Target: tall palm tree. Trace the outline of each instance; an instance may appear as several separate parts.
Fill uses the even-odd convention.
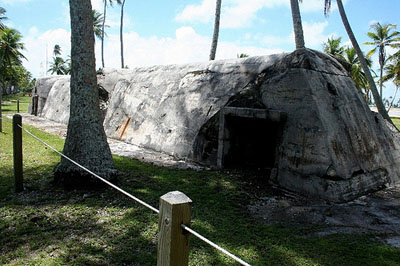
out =
[[[322,44],[324,52],[339,58],[343,58],[344,53],[345,51],[344,47],[341,46],[341,37],[336,38],[332,37],[330,38],[328,38],[327,42],[325,42]]]
[[[6,28],[0,32],[0,62],[3,68],[14,64],[22,64],[22,60],[27,58],[22,54],[21,50],[24,50],[24,44],[21,42],[22,36],[17,30],[10,28]]]
[[[350,74],[357,88],[364,96],[367,102],[370,103],[371,101],[369,94],[370,90],[370,86],[360,63],[360,61],[354,48],[353,47],[349,47],[345,49],[344,48],[344,53],[343,57],[351,66]],[[372,65],[372,60],[368,57],[366,57],[366,61],[369,67],[373,66]]]
[[[102,65],[103,69],[105,67],[104,58],[104,46],[105,28],[106,14],[107,10],[107,6],[109,3],[111,7],[113,5],[113,1],[117,2],[117,4],[121,4],[121,0],[103,0],[104,4],[103,20],[102,27],[101,47],[101,51]]]
[[[389,111],[392,106],[395,99],[398,91],[400,87],[400,51],[389,58],[390,63],[385,65],[385,69],[386,75],[383,76],[383,82],[385,82],[389,80],[392,80],[395,86],[396,87],[395,92],[389,105],[388,110]]]
[[[94,35],[100,40],[102,40],[103,34],[103,25],[104,19],[103,14],[95,10],[92,10],[93,26]],[[108,25],[104,25],[104,27],[109,27]],[[105,36],[107,36],[106,33]]]
[[[71,49],[72,67],[70,87],[70,115],[68,124],[67,135],[63,151],[65,155],[106,179],[112,178],[116,173],[116,171],[102,123],[101,114],[99,106],[99,95],[97,83],[95,64],[93,23],[91,12],[92,9],[90,0],[69,0],[70,6],[71,30]],[[58,164],[54,172],[55,181],[69,187],[78,187],[82,185],[93,183],[93,177],[64,158],[62,158],[60,164]]]
[[[295,38],[295,42],[296,48],[297,49],[305,48],[304,36],[303,31],[301,16],[299,6],[299,1],[302,2],[302,0],[290,0],[291,6],[293,25]]]
[[[62,51],[60,45],[56,44],[53,49],[53,54],[55,57],[60,56]]]
[[[215,59],[218,41],[219,36],[220,20],[221,8],[222,0],[216,0],[216,7],[215,16],[214,29],[213,36],[210,53],[209,60],[213,60]]]
[[[5,16],[6,10],[2,7],[0,7],[0,30],[4,30],[6,27],[3,22],[5,20],[7,20],[7,17]]]
[[[367,55],[371,56],[378,50],[379,55],[380,73],[379,84],[380,94],[382,98],[383,78],[383,73],[386,60],[386,47],[390,47],[395,48],[400,44],[400,32],[396,31],[391,31],[396,29],[396,25],[389,24],[382,25],[378,22],[370,26],[373,31],[366,33],[372,40],[371,42],[367,42],[364,44],[375,46]]]
[[[52,72],[50,73],[52,74],[56,73],[58,75],[63,75],[67,74],[68,71],[67,70],[66,61],[62,58],[58,56],[57,56],[53,58],[53,62],[50,64],[50,68],[49,68],[48,72]]]
[[[124,10],[125,0],[123,0],[121,6],[121,13],[120,20],[121,18],[120,27],[120,37],[121,55],[121,68],[123,68],[125,67],[124,62],[124,56],[123,39],[123,24]]]
[[[339,11],[343,24],[351,42],[353,47],[355,50],[359,59],[364,72],[368,81],[370,85],[370,89],[372,93],[376,107],[377,107],[378,111],[382,116],[386,120],[393,124],[393,123],[386,110],[377,89],[376,85],[372,76],[366,60],[356,39],[350,25],[345,12],[342,0],[337,0],[337,3]],[[324,12],[326,16],[330,10],[331,4],[331,0],[324,0]]]

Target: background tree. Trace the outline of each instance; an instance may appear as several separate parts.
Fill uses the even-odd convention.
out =
[[[93,29],[95,37],[96,37],[100,40],[102,40],[103,36],[103,25],[104,19],[103,14],[95,10],[92,10],[93,24]],[[109,27],[108,25],[104,25],[104,27]],[[107,36],[106,33],[105,36]]]
[[[0,7],[0,30],[4,30],[6,27],[3,22],[3,21],[9,19],[4,15],[6,14],[6,10],[2,7]]]
[[[53,57],[53,61],[50,65],[50,67],[48,70],[51,74],[64,75],[66,75],[68,71],[67,72],[67,68],[66,63],[62,57],[56,56],[57,57]]]
[[[325,42],[322,44],[324,52],[329,54],[335,57],[339,58],[343,58],[343,56],[345,51],[344,47],[341,46],[341,37],[336,38],[332,37],[330,38],[328,38],[327,42]]]
[[[70,6],[71,30],[71,56],[72,62],[70,96],[70,115],[65,143],[63,153],[67,156],[83,165],[104,178],[111,179],[116,173],[116,171],[102,123],[101,114],[99,107],[99,96],[95,66],[94,42],[93,21],[91,12],[92,8],[90,0],[69,0]],[[60,164],[55,168],[55,181],[68,187],[73,186],[79,186],[83,184],[92,183],[93,179],[90,175],[78,168],[62,157]]]
[[[111,7],[113,5],[113,1],[117,2],[117,4],[121,4],[121,0],[103,0],[104,4],[103,18],[102,29],[101,46],[101,51],[102,65],[103,69],[105,67],[104,58],[104,45],[105,29],[105,25],[107,9],[108,4],[110,4]]]
[[[394,48],[399,46],[400,42],[400,32],[396,31],[391,31],[395,29],[397,25],[389,24],[382,25],[378,22],[370,26],[373,31],[366,33],[373,40],[370,42],[366,42],[365,44],[374,46],[374,48],[366,55],[370,56],[374,54],[378,49],[379,59],[380,70],[379,83],[380,95],[382,98],[383,80],[383,73],[386,61],[386,47],[390,47]]]
[[[386,64],[385,67],[386,75],[383,76],[383,82],[387,81],[392,80],[395,86],[395,91],[391,101],[388,107],[388,111],[390,110],[396,97],[398,91],[400,86],[400,51],[390,57],[389,58],[389,64]]]
[[[378,111],[382,116],[386,120],[393,124],[393,123],[386,110],[376,87],[376,85],[372,76],[370,70],[361,50],[352,30],[346,15],[342,1],[343,0],[337,0],[337,3],[339,11],[343,24],[351,42],[353,47],[355,50],[367,79],[370,85],[370,89],[372,93],[376,107],[377,107]],[[331,0],[325,0],[324,11],[325,15],[327,15],[330,9],[331,5]]]
[[[21,42],[22,36],[17,30],[10,28],[6,28],[0,32],[0,76],[2,88],[2,93],[3,91],[7,92],[8,85],[8,81],[12,78],[12,67],[15,65],[22,65],[22,59],[26,59],[24,55],[22,54],[22,50],[24,50],[24,44]]]
[[[218,41],[219,35],[220,22],[220,18],[221,10],[222,0],[216,0],[216,9],[215,14],[214,29],[213,36],[210,53],[209,60],[213,60],[215,59]]]
[[[60,56],[62,51],[60,45],[56,44],[53,49],[53,54],[55,57]]]
[[[305,44],[303,30],[299,5],[299,1],[301,2],[302,0],[290,0],[292,16],[295,39],[296,50],[297,49],[305,48]]]
[[[121,68],[123,68],[125,67],[124,62],[124,55],[123,38],[123,24],[124,10],[125,0],[123,0],[121,5],[120,28],[120,37],[121,55]]]

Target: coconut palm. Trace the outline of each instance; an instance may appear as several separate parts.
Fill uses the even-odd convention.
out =
[[[214,30],[211,48],[209,59],[209,60],[213,60],[215,59],[217,46],[219,34],[220,20],[221,8],[222,0],[216,0],[216,10],[215,15]]]
[[[344,48],[343,59],[351,65],[350,74],[357,88],[364,96],[367,102],[370,103],[371,101],[369,94],[370,90],[370,86],[360,63],[360,61],[354,48],[353,47],[349,47],[345,49]],[[373,66],[372,65],[372,60],[368,57],[366,57],[366,61],[369,67]]]
[[[105,29],[105,25],[106,17],[107,7],[109,3],[111,7],[112,6],[114,1],[118,3],[116,4],[121,4],[121,0],[103,0],[104,4],[103,20],[102,27],[101,47],[101,51],[102,65],[103,69],[105,67],[104,58],[104,45]]]
[[[293,24],[295,39],[295,41],[296,49],[305,48],[305,46],[303,30],[299,5],[299,1],[302,2],[302,0],[290,0],[291,6]]]
[[[50,67],[48,71],[49,72],[52,74],[63,75],[67,74],[67,68],[66,63],[64,59],[58,56],[57,56],[53,58],[53,62],[50,65]]]
[[[0,60],[2,67],[6,67],[15,64],[22,64],[22,59],[26,59],[24,55],[21,52],[21,50],[24,50],[24,44],[21,42],[22,36],[17,30],[10,28],[6,28],[0,32]]]
[[[382,116],[386,120],[393,124],[393,123],[386,110],[383,104],[382,99],[379,94],[367,63],[359,45],[355,37],[350,25],[343,5],[342,0],[337,0],[337,3],[339,11],[343,24],[351,42],[353,47],[355,50],[359,59],[364,72],[368,81],[370,85],[370,89],[372,93],[376,107],[377,107],[378,111]],[[326,16],[328,14],[331,6],[331,0],[324,0],[324,12]]]
[[[336,38],[332,37],[330,38],[328,38],[327,42],[325,42],[322,44],[324,52],[336,57],[340,58],[344,58],[343,57],[345,51],[344,47],[341,46],[341,37]]]
[[[383,82],[387,81],[392,80],[396,88],[395,91],[394,95],[389,105],[388,110],[389,111],[392,106],[395,99],[398,91],[400,87],[400,52],[399,52],[394,55],[388,58],[390,63],[385,65],[385,69],[386,75],[383,76]]]
[[[92,171],[106,179],[112,178],[116,171],[102,123],[101,114],[99,106],[99,95],[97,83],[95,64],[93,23],[91,12],[92,9],[90,0],[69,0],[70,5],[71,23],[71,50],[72,66],[70,88],[70,114],[63,154],[85,166]],[[62,158],[60,164],[58,164],[54,172],[55,181],[69,187],[78,187],[83,184],[89,184],[93,182],[89,174],[79,168],[64,158]]]
[[[53,54],[55,57],[60,56],[62,51],[60,45],[56,44],[53,49]]]
[[[0,7],[0,30],[4,30],[6,27],[3,22],[5,20],[7,20],[7,17],[5,16],[6,10],[2,7]]]
[[[367,42],[364,44],[375,46],[368,54],[369,56],[373,55],[378,50],[379,56],[380,73],[379,84],[380,94],[382,98],[383,78],[383,73],[386,60],[386,47],[390,47],[395,48],[400,44],[400,32],[394,31],[397,25],[389,24],[382,25],[378,22],[370,26],[373,31],[366,33],[372,40],[371,42]]]
[[[125,67],[124,62],[124,57],[123,40],[123,24],[124,10],[125,0],[123,0],[121,6],[121,13],[120,20],[121,18],[120,27],[120,37],[121,55],[121,68],[123,68]]]
[[[103,14],[95,10],[92,10],[93,25],[94,35],[100,40],[102,40],[103,29],[103,25],[104,19]],[[104,25],[104,27],[109,27],[108,25]],[[106,37],[106,34],[105,35]]]

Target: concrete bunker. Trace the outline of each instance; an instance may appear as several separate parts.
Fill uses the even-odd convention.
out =
[[[338,61],[328,55],[308,49],[299,49],[292,53],[182,65],[172,65],[130,69],[103,69],[98,76],[98,82],[109,94],[103,126],[107,136],[173,156],[180,160],[192,161],[208,166],[230,167],[234,166],[264,168],[270,182],[287,189],[333,201],[346,201],[389,185],[400,184],[400,135],[387,125],[380,115],[371,111],[346,70]],[[46,77],[38,80],[36,84],[40,100],[38,112],[40,116],[63,123],[68,123],[69,111],[69,81],[67,77]]]

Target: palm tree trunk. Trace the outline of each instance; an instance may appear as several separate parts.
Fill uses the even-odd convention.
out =
[[[393,123],[386,110],[384,106],[381,98],[376,87],[376,85],[366,61],[364,56],[360,48],[352,30],[348,21],[343,5],[342,0],[337,0],[339,10],[344,26],[353,46],[356,51],[362,67],[366,76],[376,105],[379,113],[381,114],[383,118],[393,124]]]
[[[387,112],[389,112],[391,108],[396,97],[397,93],[399,89],[399,86],[396,86],[396,89],[392,99],[389,106],[387,110]]]
[[[111,179],[116,173],[116,171],[102,123],[101,114],[99,106],[99,96],[95,64],[93,22],[91,12],[92,9],[90,0],[69,0],[70,6],[71,28],[71,55],[72,65],[70,89],[70,115],[67,132],[67,136],[64,147],[63,153],[70,158],[106,179]],[[54,175],[55,181],[69,187],[78,187],[82,185],[92,184],[95,179],[85,172],[62,157],[60,164],[56,167]]]
[[[120,36],[121,52],[121,68],[123,68],[125,67],[124,62],[124,57],[123,40],[123,22],[124,8],[125,0],[123,0],[121,8],[121,14],[120,31]]]
[[[209,60],[213,60],[215,59],[217,46],[219,34],[220,18],[221,8],[221,4],[222,0],[217,0],[216,3],[215,21],[214,26],[214,30],[213,37],[210,54],[209,59]]]
[[[104,1],[104,5],[103,20],[102,29],[101,46],[101,52],[102,68],[106,67],[105,66],[104,59],[104,45],[105,29],[106,12],[107,8],[107,0],[102,0]]]
[[[304,36],[303,31],[301,17],[298,0],[290,0],[291,4],[292,15],[294,31],[296,48],[297,49],[305,48]]]

